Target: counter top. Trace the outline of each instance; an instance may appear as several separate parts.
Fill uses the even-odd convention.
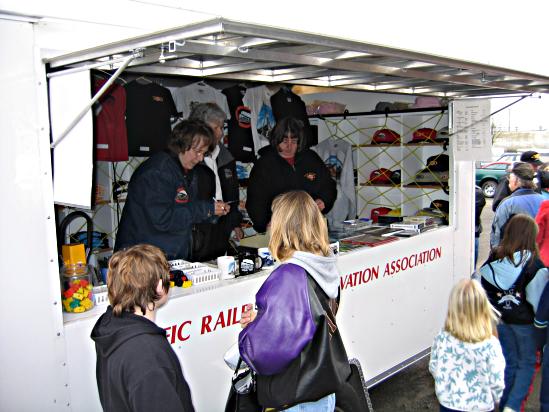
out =
[[[179,287],[172,287],[169,291],[169,300],[183,298],[186,296],[208,292],[216,289],[228,287],[260,277],[265,277],[277,266],[276,264],[268,268],[262,269],[254,274],[243,276],[239,276],[232,279],[216,280],[187,288]],[[104,313],[108,305],[109,304],[95,305],[91,310],[81,313],[73,313],[63,312],[63,322],[66,324],[99,316]]]

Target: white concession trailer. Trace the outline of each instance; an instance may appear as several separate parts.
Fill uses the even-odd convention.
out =
[[[387,100],[384,96],[412,102],[416,96],[434,96],[451,101],[446,113],[451,130],[455,123],[452,103],[462,99],[509,95],[522,96],[549,91],[548,54],[538,54],[533,45],[545,36],[542,25],[531,24],[516,32],[503,24],[513,18],[476,2],[474,8],[460,2],[452,12],[439,10],[440,3],[395,2],[389,11],[385,4],[292,4],[284,1],[263,7],[233,2],[184,3],[176,0],[99,0],[85,3],[62,1],[0,1],[0,131],[2,138],[0,165],[2,184],[0,270],[4,291],[1,298],[2,334],[0,341],[0,411],[66,410],[91,411],[101,410],[95,383],[95,351],[88,334],[105,305],[82,314],[63,314],[60,294],[55,203],[85,209],[92,206],[77,199],[82,192],[91,198],[93,168],[91,139],[78,141],[77,129],[88,130],[90,96],[78,97],[83,85],[77,76],[94,68],[114,74],[129,73],[268,84],[275,83],[325,88],[345,100],[345,93],[364,93],[364,102]],[[452,156],[448,198],[450,202],[449,225],[416,237],[373,248],[355,250],[340,256],[342,303],[339,322],[350,357],[358,359],[370,386],[427,354],[433,337],[442,324],[449,290],[456,280],[473,273],[473,161]],[[222,411],[229,385],[230,370],[223,364],[223,353],[236,340],[241,306],[251,301],[268,272],[260,272],[249,277],[173,291],[170,303],[159,312],[157,322],[168,331],[168,338],[181,361],[198,411]],[[54,96],[53,80],[75,75],[72,88]],[[65,101],[57,110],[67,115],[59,127],[51,105]],[[367,111],[356,102],[357,111]]]

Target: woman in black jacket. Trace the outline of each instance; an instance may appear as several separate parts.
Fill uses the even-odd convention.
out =
[[[284,118],[275,126],[271,140],[271,145],[259,150],[260,157],[255,163],[250,175],[247,192],[246,209],[257,232],[265,232],[271,218],[271,205],[274,198],[283,193],[293,190],[304,190],[313,198],[320,211],[325,214],[331,210],[337,195],[336,183],[332,178],[326,166],[319,156],[312,150],[304,148],[304,138],[302,122],[293,118]]]

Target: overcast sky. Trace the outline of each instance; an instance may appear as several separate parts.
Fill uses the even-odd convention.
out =
[[[492,122],[499,129],[505,131],[520,131],[549,130],[549,95],[545,94],[542,95],[538,94],[533,97],[528,97],[492,116]],[[515,101],[519,100],[519,96],[512,98],[496,98],[491,100],[491,111],[492,113],[505,106]]]

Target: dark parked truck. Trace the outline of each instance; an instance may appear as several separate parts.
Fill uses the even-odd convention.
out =
[[[475,173],[475,181],[476,185],[482,188],[483,193],[485,197],[491,198],[494,196],[498,181],[502,177],[506,175],[507,169],[511,164],[510,162],[494,162],[492,163],[488,163],[476,168]]]

